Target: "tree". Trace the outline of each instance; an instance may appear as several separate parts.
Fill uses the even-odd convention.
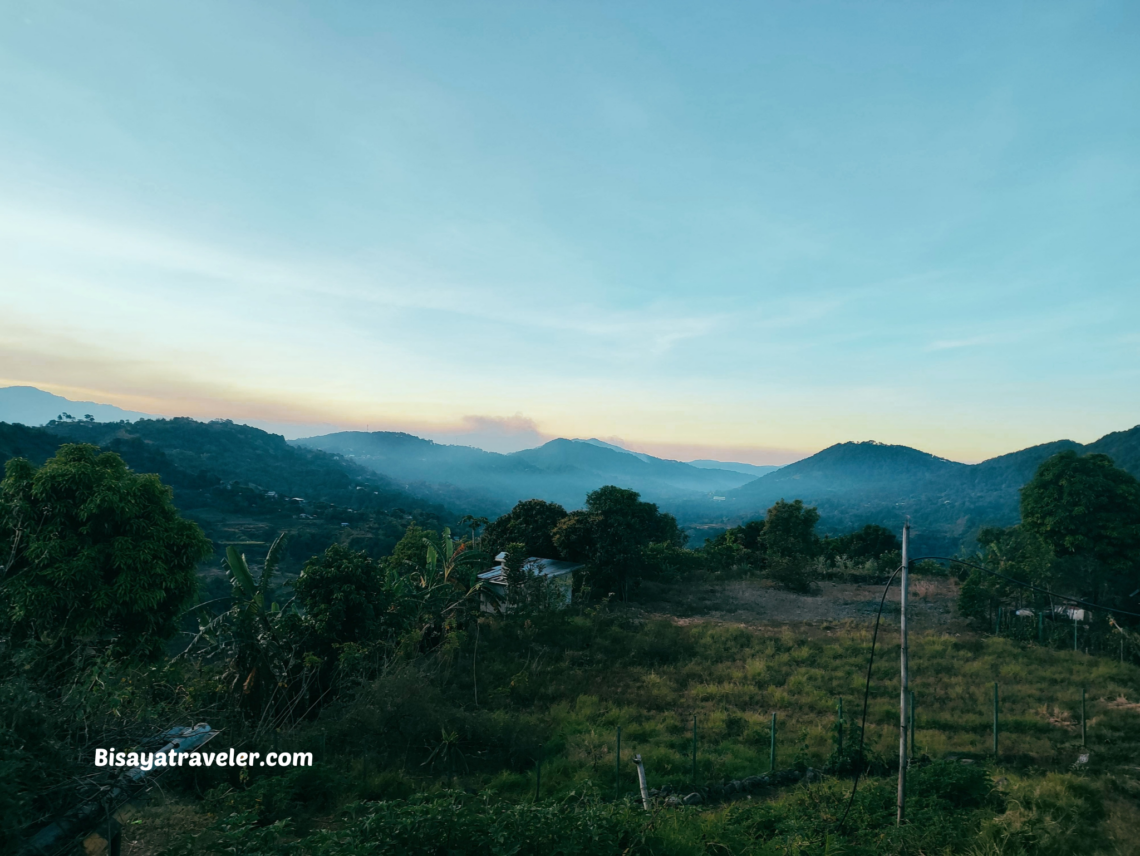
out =
[[[803,501],[798,499],[791,503],[781,499],[768,510],[764,524],[763,541],[769,558],[777,556],[809,558],[819,553],[819,540],[814,530],[820,516],[815,507],[805,507]]]
[[[560,522],[568,516],[566,510],[559,504],[538,499],[531,499],[517,503],[509,513],[500,517],[488,526],[482,538],[493,555],[505,550],[509,543],[521,543],[527,556],[558,558],[559,554],[553,539],[553,531]]]
[[[976,540],[982,549],[977,563],[1013,578],[1034,584],[1044,588],[1054,588],[1059,581],[1056,576],[1056,561],[1050,546],[1035,533],[1022,525],[1005,528],[987,527],[980,530]],[[986,622],[992,621],[998,607],[1006,605],[1032,605],[1038,608],[1052,608],[1044,597],[1000,578],[973,569],[964,579],[959,592],[958,607],[962,615]]]
[[[309,560],[293,584],[298,599],[305,611],[305,623],[311,630],[320,647],[327,649],[342,643],[365,643],[397,635],[401,630],[401,617],[395,608],[407,586],[405,579],[388,572],[364,553],[333,544],[322,555]]]
[[[427,550],[424,539],[429,535],[430,530],[423,528],[413,521],[408,526],[399,542],[395,546],[391,554],[383,560],[385,569],[393,571],[402,576],[423,575],[428,571]]]
[[[626,601],[633,586],[640,580],[646,569],[645,547],[653,543],[684,544],[684,537],[672,515],[660,512],[655,504],[641,501],[637,492],[612,486],[605,486],[588,494],[585,510],[571,514],[561,520],[555,530],[553,540],[562,556],[568,559],[587,563],[586,581],[598,593],[613,592]]]
[[[880,525],[870,524],[859,530],[833,538],[825,537],[821,545],[824,555],[832,562],[842,556],[853,562],[862,563],[874,561],[885,555],[901,551],[901,542],[894,533]]]
[[[80,638],[108,645],[118,654],[153,658],[176,632],[176,618],[196,591],[196,565],[213,552],[210,543],[196,524],[182,519],[173,503],[171,490],[155,476],[132,473],[116,453],[102,453],[92,445],[66,444],[39,469],[23,458],[8,461],[0,491],[0,555],[7,557],[0,578],[0,606],[11,621],[13,638],[68,646]]]
[[[1059,559],[1058,572],[1072,590],[1097,603],[1125,606],[1129,594],[1140,585],[1140,481],[1125,471],[1114,466],[1111,458],[1100,454],[1080,456],[1070,449],[1043,461],[1032,480],[1021,490],[1021,514],[1025,529],[1041,538]]]
[[[459,523],[461,527],[468,528],[471,534],[471,543],[473,547],[480,545],[480,531],[484,532],[490,523],[489,519],[483,516],[478,516],[469,514],[465,514],[460,518]]]

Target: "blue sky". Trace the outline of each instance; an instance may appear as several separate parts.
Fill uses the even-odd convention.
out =
[[[902,443],[966,461],[1066,436],[1082,442],[1140,422],[1140,7],[1127,3],[218,3],[14,2],[0,6],[0,379],[147,412],[405,430],[510,449],[551,436],[598,436],[661,455],[782,462],[850,438]]]

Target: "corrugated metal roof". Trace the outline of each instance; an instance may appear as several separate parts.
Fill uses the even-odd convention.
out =
[[[583,566],[579,563],[536,557],[529,557],[524,566],[538,575],[550,578],[560,577],[573,572],[576,569]],[[501,564],[478,575],[479,579],[494,584],[506,584],[505,569]]]

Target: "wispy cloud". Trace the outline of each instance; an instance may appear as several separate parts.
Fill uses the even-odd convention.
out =
[[[198,242],[137,226],[103,222],[46,212],[0,208],[0,241],[19,246],[24,256],[36,248],[62,266],[109,262],[149,276],[148,293],[162,287],[153,274],[165,275],[183,286],[187,277],[222,285],[271,301],[304,297],[323,298],[355,304],[454,315],[503,327],[553,331],[610,341],[613,345],[659,356],[681,341],[708,335],[727,319],[723,314],[695,312],[690,305],[672,306],[662,301],[631,309],[581,299],[579,291],[548,284],[520,293],[515,289],[503,290],[499,284],[457,279],[455,275],[393,250],[375,251],[363,262],[280,254],[271,258],[210,243]]]

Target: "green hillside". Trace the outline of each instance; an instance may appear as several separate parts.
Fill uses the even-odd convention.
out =
[[[260,556],[280,531],[291,532],[283,571],[294,573],[305,559],[332,543],[342,543],[377,556],[388,554],[411,520],[432,524],[453,516],[443,505],[411,495],[378,473],[331,454],[290,445],[281,436],[229,421],[201,422],[186,418],[109,423],[58,420],[43,428],[0,424],[0,461],[22,456],[40,464],[64,442],[90,443],[120,455],[135,472],[155,473],[173,489],[175,504],[185,515],[199,523],[216,546],[218,562],[226,544],[237,543],[253,560]]]
[[[1087,446],[1066,440],[1039,445],[970,465],[948,461],[908,447],[868,443],[840,443],[727,493],[724,503],[686,502],[673,509],[683,524],[719,522],[728,525],[761,516],[777,499],[802,499],[820,510],[820,531],[839,534],[872,522],[897,531],[908,516],[912,522],[917,549],[950,555],[963,545],[970,546],[980,526],[1015,524],[1019,518],[1019,491],[1043,460],[1063,450],[1108,454],[1121,469],[1140,475],[1140,425],[1127,431],[1112,433]]]

